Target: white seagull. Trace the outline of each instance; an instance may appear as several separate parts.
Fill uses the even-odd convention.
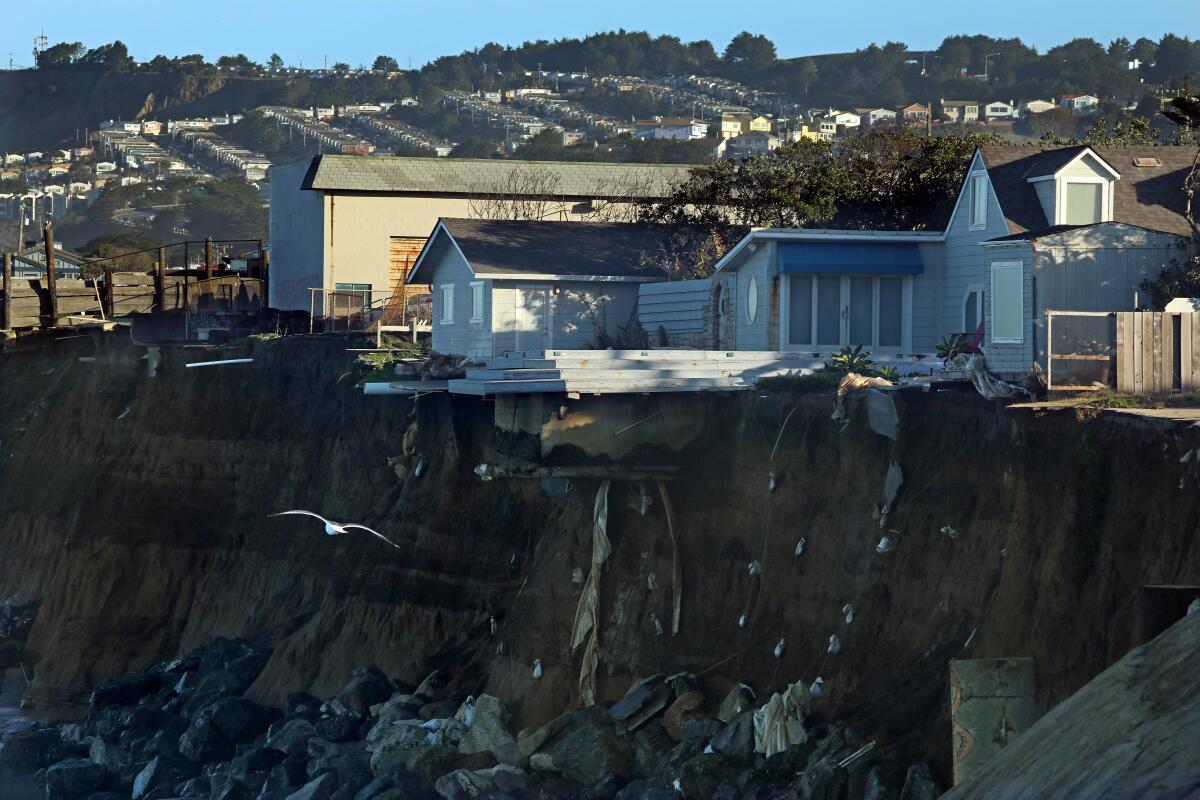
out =
[[[363,525],[348,523],[339,523],[331,521],[318,514],[303,510],[290,510],[273,514],[267,516],[274,517],[288,515],[302,515],[317,518],[323,522],[326,535],[333,536],[345,533],[352,529],[360,529],[368,532],[394,547],[399,548],[399,546],[378,532]]]

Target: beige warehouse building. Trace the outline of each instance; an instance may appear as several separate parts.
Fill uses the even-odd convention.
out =
[[[580,221],[627,221],[638,199],[663,197],[688,177],[689,165],[663,165],[420,158],[380,158],[323,154],[306,161],[276,166],[270,170],[271,306],[281,310],[322,311],[322,296],[312,290],[351,292],[377,302],[403,291],[409,270],[439,218],[538,219]]]

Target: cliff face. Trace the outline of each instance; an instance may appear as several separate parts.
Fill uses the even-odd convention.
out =
[[[150,357],[120,336],[69,339],[0,358],[0,593],[42,602],[26,648],[35,670],[34,697],[44,709],[80,701],[98,681],[226,633],[276,647],[251,695],[275,704],[291,689],[335,692],[354,666],[371,663],[413,682],[432,664],[449,669],[457,683],[495,692],[517,712],[518,725],[544,719],[577,702],[581,652],[570,652],[570,633],[581,591],[571,573],[590,570],[596,479],[574,479],[566,497],[548,497],[534,480],[479,480],[476,465],[510,466],[538,451],[529,437],[495,432],[492,402],[430,395],[416,401],[362,396],[344,339],[296,337],[244,345],[252,365],[184,370],[184,362],[223,356],[175,350]],[[644,443],[625,452],[616,472],[665,465],[681,469],[665,486],[674,511],[673,540],[654,481],[613,480],[607,528],[613,550],[600,582],[598,697],[617,699],[637,676],[687,669],[701,675],[716,696],[742,680],[762,694],[797,680],[825,679],[823,711],[948,759],[947,668],[951,657],[1033,656],[1043,712],[1125,653],[1143,633],[1139,586],[1200,584],[1197,550],[1199,459],[1179,460],[1200,442],[1198,432],[1067,414],[1040,417],[1000,410],[970,393],[903,394],[896,443],[871,431],[855,402],[847,428],[830,419],[832,397],[746,394],[634,400],[636,416],[663,414],[634,430]],[[295,507],[373,526],[401,545],[395,550],[367,535],[326,538],[315,520],[265,517]],[[401,482],[390,465],[414,419],[423,474]],[[904,480],[885,525],[877,518],[890,465],[899,464]],[[677,557],[682,581],[680,635],[671,636],[673,566]],[[584,450],[564,445],[548,455],[551,462],[582,463]],[[546,674],[535,684],[529,665],[540,660]],[[837,633],[842,652],[827,654],[828,637]],[[655,445],[654,426],[674,433]],[[885,533],[895,549],[875,552]]]
[[[0,72],[0,150],[20,152],[70,144],[87,129],[95,130],[101,122],[111,119],[158,119],[162,121],[198,115],[213,115],[236,112],[262,104],[293,102],[307,91],[307,83],[302,81],[163,74],[143,74],[108,73],[77,67],[73,68]]]

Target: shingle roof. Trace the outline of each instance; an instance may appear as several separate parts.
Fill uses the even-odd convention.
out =
[[[313,158],[302,185],[304,189],[339,191],[478,196],[515,194],[574,199],[617,199],[629,197],[661,197],[688,178],[692,165],[621,164],[578,162],[531,162],[496,159],[462,159],[397,157],[385,158],[344,155],[321,155]]]
[[[1132,147],[1091,147],[1094,152],[1122,176],[1115,184],[1113,221],[1188,237],[1191,231],[1185,217],[1185,196],[1181,187],[1195,156],[1194,148],[1179,146],[1136,146]],[[994,190],[1005,215],[1009,232],[1015,234],[1047,229],[1047,219],[1028,177],[1047,174],[1049,165],[1060,162],[1059,167],[1080,153],[1081,147],[1046,149],[1020,146],[988,145],[980,148]],[[1135,165],[1135,159],[1157,159],[1161,166],[1140,167]]]
[[[520,273],[591,277],[658,277],[657,273],[648,269],[646,258],[654,247],[656,238],[667,235],[663,227],[628,223],[495,220],[443,218],[441,224],[454,240],[476,275],[484,276]]]

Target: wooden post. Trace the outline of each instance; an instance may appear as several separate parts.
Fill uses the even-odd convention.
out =
[[[265,249],[261,251],[260,270],[260,308],[266,308],[270,307],[269,300],[269,250]]]
[[[52,225],[48,224],[43,229],[47,279],[46,286],[49,298],[49,313],[47,322],[44,327],[57,327],[58,313],[58,307],[56,287],[55,255],[53,241]]]
[[[205,249],[205,279],[212,279],[213,275],[213,240],[211,236],[207,236],[204,243]]]
[[[3,285],[4,297],[3,314],[0,318],[0,329],[10,330],[12,326],[11,322],[12,318],[12,254],[6,252],[3,256]]]
[[[166,250],[165,246],[158,249],[158,260],[155,267],[155,309],[160,313],[165,310],[165,272]]]
[[[113,268],[111,263],[103,268],[105,291],[102,308],[106,315],[110,318],[114,316],[113,275]]]

